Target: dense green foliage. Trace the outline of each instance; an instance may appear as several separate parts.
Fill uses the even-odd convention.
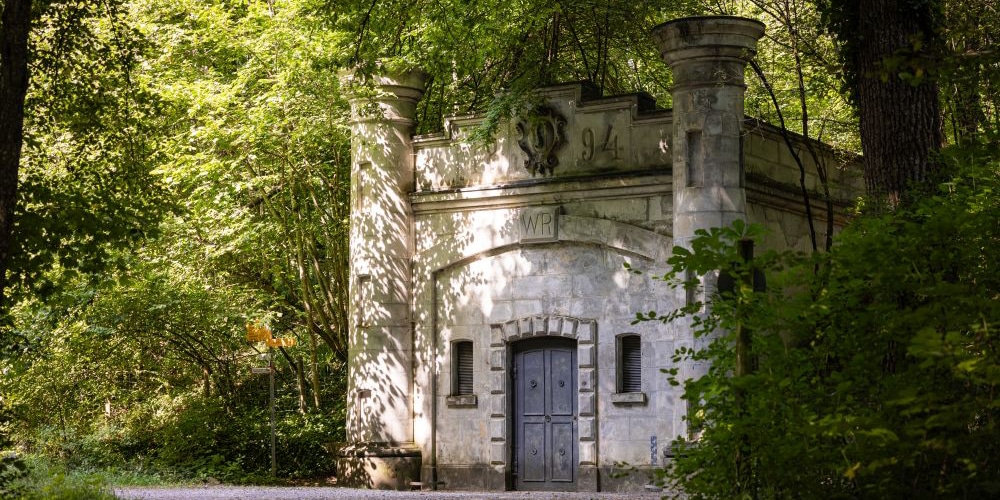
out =
[[[421,108],[421,131],[437,130],[442,126],[441,117],[487,107],[493,116],[505,116],[532,88],[553,83],[588,80],[608,94],[646,91],[668,103],[669,76],[660,60],[649,35],[651,27],[668,19],[705,12],[706,7],[699,2],[650,0],[624,2],[531,0],[522,2],[491,0],[474,2],[429,0],[376,2],[363,1],[331,2],[327,7],[336,13],[336,26],[351,38],[351,50],[343,54],[345,67],[359,66],[362,71],[373,71],[377,62],[392,67],[419,67],[431,76]]]
[[[958,0],[912,0],[895,4],[912,18],[918,30],[907,45],[882,60],[876,75],[883,80],[899,79],[914,85],[931,80],[939,85],[945,114],[945,133],[951,143],[983,141],[984,133],[988,136],[1000,133],[1000,89],[996,75],[1000,54],[987,48],[996,45],[996,27],[1000,22],[1000,10],[993,1],[969,2]],[[838,50],[833,54],[842,66],[841,83],[846,94],[856,98],[856,83],[862,76],[857,59],[860,41],[857,35],[863,23],[877,23],[878,19],[866,18],[865,3],[854,0],[815,0],[815,4],[822,17],[812,26],[827,30]]]
[[[125,25],[122,2],[49,2],[35,24],[31,40],[31,83],[26,100],[25,143],[21,161],[19,199],[14,227],[14,243],[8,271],[8,294],[16,301],[23,297],[45,298],[78,274],[93,276],[122,264],[118,250],[136,245],[144,236],[156,234],[159,219],[173,208],[152,170],[161,160],[149,135],[149,117],[156,113],[156,100],[131,78],[137,55],[142,49],[144,41]]]
[[[190,477],[214,477],[236,481],[268,469],[267,377],[250,375],[250,367],[264,364],[242,337],[245,310],[253,307],[250,293],[239,294],[208,282],[143,269],[134,276],[124,276],[119,283],[104,283],[96,291],[83,285],[62,297],[68,303],[61,309],[30,307],[37,315],[24,333],[32,341],[25,354],[7,369],[17,373],[16,385],[7,388],[7,401],[21,424],[13,428],[25,450],[57,458],[74,467],[149,467]],[[278,448],[283,476],[306,476],[326,471],[329,466],[322,445],[343,435],[342,402],[333,397],[342,392],[343,372],[324,371],[321,398],[328,402],[323,412],[300,412],[301,386],[296,386],[296,366],[278,358]]]
[[[11,454],[4,454],[0,459],[0,500],[12,500],[20,496],[22,488],[22,480],[26,478],[28,474],[27,466],[21,457]],[[0,449],[9,449],[13,443],[10,437],[10,431],[11,417],[10,413],[6,408],[0,407]]]
[[[259,322],[299,343],[277,354],[279,476],[302,477],[327,473],[330,462],[322,446],[343,438],[347,302],[349,179],[348,109],[337,78],[344,71],[421,68],[430,78],[419,108],[418,133],[440,130],[447,115],[484,110],[495,122],[509,115],[535,86],[588,79],[606,94],[647,91],[668,107],[671,78],[648,34],[657,23],[691,14],[739,14],[758,18],[769,26],[756,58],[775,94],[748,75],[747,113],[777,123],[776,102],[789,128],[847,151],[860,151],[856,120],[844,94],[836,41],[816,4],[808,1],[644,1],[272,0],[37,1],[14,253],[8,274],[12,304],[0,349],[2,431],[18,449],[78,470],[135,468],[173,478],[258,480],[267,472],[266,377],[250,374],[263,348],[245,341],[245,323]],[[942,417],[949,410],[980,416],[983,394],[958,389],[992,384],[991,345],[940,343],[908,330],[914,323],[944,328],[941,318],[950,313],[954,335],[977,339],[969,314],[996,293],[988,246],[995,242],[995,204],[982,189],[995,187],[995,175],[985,167],[971,170],[912,211],[860,222],[829,257],[773,256],[757,261],[785,269],[785,285],[766,297],[735,301],[732,311],[718,307],[704,327],[740,320],[761,334],[753,346],[776,375],[727,380],[724,342],[704,355],[719,358],[711,377],[691,387],[706,404],[693,418],[705,428],[703,443],[678,470],[692,492],[733,493],[721,485],[737,484],[744,491],[858,492],[879,491],[892,473],[932,480],[931,465],[948,464],[949,475],[930,486],[977,488],[985,482],[952,482],[954,471],[989,468],[959,445],[979,437],[962,419]],[[1000,130],[993,33],[971,19],[997,20],[994,10],[950,1],[943,36],[951,55],[925,72],[941,79],[954,143]],[[756,465],[729,476],[712,468],[746,430],[782,445],[769,456],[751,447]],[[761,383],[762,396],[745,399],[762,418],[725,424],[735,403],[725,387]],[[58,470],[34,491],[96,491],[101,488]],[[679,265],[707,266],[730,260],[722,247],[675,261]],[[0,464],[0,490],[23,479],[22,462],[6,456]],[[967,165],[995,165],[993,158],[970,148],[952,161]],[[766,396],[803,390],[798,404],[768,406]],[[909,376],[932,389],[915,395],[900,392]],[[876,358],[892,354],[895,361],[887,376],[876,373]],[[763,472],[801,470],[801,475],[763,476]],[[894,394],[893,399],[874,399],[871,390]],[[854,361],[846,352],[871,354]]]
[[[739,225],[702,234],[690,251],[678,248],[670,261],[678,272],[665,278],[678,287],[685,268],[700,274],[723,268],[741,284],[756,269],[765,270],[769,280],[766,294],[744,284],[714,300],[707,314],[700,304],[660,317],[640,316],[643,320],[691,317],[698,335],[711,342],[704,350],[681,349],[675,359],[700,359],[712,362],[708,375],[687,383],[685,399],[693,406],[688,418],[698,437],[693,443],[677,443],[682,454],[667,473],[666,481],[684,488],[693,498],[991,498],[1000,493],[1000,469],[995,459],[1000,449],[1000,350],[998,344],[1000,321],[1000,261],[994,249],[1000,241],[1000,154],[995,149],[954,149],[943,158],[956,174],[911,207],[886,215],[861,217],[839,235],[832,252],[812,255],[769,252],[745,263],[737,256],[735,241],[754,237],[761,229]],[[750,332],[754,366],[750,373],[737,377],[733,344],[739,332]]]
[[[68,472],[65,467],[33,460],[29,465],[30,474],[25,475],[11,485],[16,492],[15,498],[22,500],[113,500],[117,498],[111,491],[106,477],[102,474],[88,473],[76,473]]]
[[[20,450],[45,455],[75,468],[151,468],[183,477],[243,480],[264,476],[268,468],[267,378],[249,373],[263,347],[245,341],[246,322],[268,323],[277,336],[298,337],[298,346],[276,353],[278,474],[288,478],[329,473],[330,462],[323,445],[343,438],[344,337],[346,329],[346,231],[349,163],[345,115],[329,50],[337,41],[307,9],[307,3],[129,2],[103,8],[87,2],[69,5],[37,27],[37,70],[32,85],[23,185],[21,259],[12,270],[20,286],[3,364],[3,403],[15,416],[11,428]],[[80,32],[61,33],[67,15]]]

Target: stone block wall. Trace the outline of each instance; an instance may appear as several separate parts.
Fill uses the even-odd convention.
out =
[[[761,121],[748,119],[745,123],[743,138],[744,161],[747,178],[748,222],[760,224],[770,229],[762,245],[763,249],[811,251],[812,247],[809,237],[809,226],[800,181],[801,171],[788,145],[777,128]],[[864,193],[864,184],[859,157],[845,152],[837,152],[828,145],[813,140],[810,145],[827,174],[833,214],[829,214],[824,198],[824,190],[817,168],[817,164],[801,136],[791,133],[791,142],[805,169],[805,183],[811,205],[818,246],[822,250],[827,231],[827,218],[833,218],[835,232],[847,222],[849,211],[858,196]]]
[[[422,482],[450,489],[502,489],[510,486],[510,400],[508,391],[509,347],[516,339],[505,337],[505,326],[522,322],[593,325],[593,338],[579,340],[579,489],[640,490],[653,468],[661,466],[671,441],[686,432],[680,388],[670,386],[664,373],[676,348],[692,343],[688,324],[631,323],[637,312],[666,312],[679,307],[684,298],[650,276],[664,274],[673,243],[674,190],[667,132],[672,129],[669,112],[641,113],[638,96],[605,100],[596,105],[584,100],[587,88],[565,86],[542,90],[549,108],[559,110],[566,135],[579,134],[559,151],[559,163],[550,175],[531,175],[524,166],[527,156],[517,143],[518,133],[512,124],[504,125],[487,155],[483,147],[467,141],[468,129],[480,122],[476,116],[451,119],[444,134],[414,139],[416,191],[409,196],[414,215],[413,299],[414,365],[414,442],[424,453]],[[757,128],[743,131],[747,197],[747,219],[773,228],[764,247],[808,250],[808,229],[797,184],[798,172],[776,130],[765,124],[749,122]],[[591,153],[582,145],[583,130],[600,128],[600,115],[616,130],[629,130],[629,160],[613,163],[606,156],[599,168],[582,160]],[[638,333],[642,340],[642,396],[617,397],[617,335]],[[451,345],[461,339],[474,345],[474,394],[454,398]],[[854,188],[849,184],[834,192],[843,197]],[[628,273],[625,262],[647,274]],[[540,331],[534,334],[571,335],[577,334]],[[540,227],[543,216],[552,226]],[[630,464],[626,475],[620,464]]]
[[[670,356],[661,353],[673,349],[674,329],[651,323],[631,325],[637,311],[668,310],[678,307],[670,290],[651,278],[663,274],[672,241],[663,230],[670,223],[662,208],[670,178],[660,175],[615,188],[617,199],[595,194],[611,187],[601,182],[581,183],[551,185],[543,192],[532,193],[529,187],[509,195],[515,199],[522,194],[524,206],[515,208],[442,210],[433,193],[415,196],[438,210],[424,212],[422,203],[415,203],[418,254],[414,261],[417,355],[428,367],[417,379],[437,388],[423,399],[416,427],[429,429],[417,439],[436,458],[437,480],[443,488],[480,489],[503,483],[510,465],[507,378],[507,349],[513,340],[497,333],[497,325],[528,321],[540,322],[578,340],[580,479],[591,476],[589,489],[598,489],[599,470],[606,474],[622,461],[645,465],[650,464],[650,436],[655,435],[664,446],[679,432],[680,416],[661,404],[679,399],[678,389],[669,385],[660,368],[668,368]],[[616,387],[616,336],[623,333],[636,333],[642,336],[643,401],[639,403],[611,403]],[[475,404],[452,396],[450,343],[457,340],[472,340],[475,349],[474,384]],[[524,216],[551,212],[557,229],[551,239],[533,240],[520,225]],[[647,435],[637,440],[633,434],[623,432],[639,421]],[[625,262],[646,274],[628,273]],[[585,335],[578,323],[590,325]],[[638,484],[648,481],[644,474]]]
[[[543,103],[502,124],[492,140],[482,144],[469,139],[482,116],[449,118],[441,135],[411,137],[414,103],[420,98],[419,79],[385,80],[386,121],[355,119],[353,149],[351,384],[349,391],[349,440],[358,445],[344,449],[343,468],[370,486],[405,488],[412,479],[431,489],[511,489],[513,431],[511,365],[516,342],[540,337],[569,338],[576,344],[576,490],[641,491],[652,470],[661,466],[672,439],[687,434],[682,388],[671,386],[665,373],[677,347],[695,345],[688,321],[631,324],[637,312],[669,312],[685,304],[689,297],[651,278],[664,274],[674,244],[687,245],[696,230],[739,219],[768,226],[764,248],[807,250],[811,248],[799,169],[777,129],[760,121],[742,120],[740,62],[750,47],[721,55],[701,45],[735,26],[744,46],[761,29],[752,21],[710,17],[662,27],[658,32],[673,48],[679,111],[658,110],[646,95],[599,98],[587,85],[564,85],[538,90]],[[835,213],[826,214],[815,164],[802,138],[792,138],[805,166],[805,181],[819,243],[824,239],[827,219],[843,225],[850,200],[862,187],[860,176],[824,145],[811,143],[830,173]],[[619,393],[619,335],[640,336],[641,392]],[[453,385],[453,342],[472,342],[472,392],[458,395]],[[711,57],[724,58],[725,90],[712,81],[719,73]],[[704,366],[680,366],[682,376],[698,376]],[[708,31],[693,38],[687,24]],[[710,289],[712,275],[702,279]]]

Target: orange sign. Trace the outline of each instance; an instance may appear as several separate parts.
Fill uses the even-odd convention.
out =
[[[293,347],[296,343],[296,339],[292,337],[286,337],[282,338],[275,338],[266,340],[268,347]]]
[[[247,337],[248,341],[255,342],[267,341],[273,337],[271,330],[267,326],[256,324],[247,323],[246,327],[247,329]]]
[[[266,326],[255,324],[247,323],[247,339],[251,342],[265,342],[267,346],[272,348],[277,347],[291,347],[296,345],[296,339],[292,337],[278,338],[274,338],[271,330]]]

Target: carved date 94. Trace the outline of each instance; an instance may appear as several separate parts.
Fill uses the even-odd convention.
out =
[[[590,162],[595,159],[595,155],[604,156],[609,156],[613,160],[620,160],[620,155],[619,140],[617,132],[614,129],[612,124],[608,124],[605,133],[601,136],[602,143],[598,146],[598,139],[593,128],[587,127],[582,130],[582,135],[581,139],[583,147],[582,152],[582,160]]]

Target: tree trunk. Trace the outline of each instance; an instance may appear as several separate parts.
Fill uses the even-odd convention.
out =
[[[23,139],[24,101],[29,79],[28,68],[28,39],[30,27],[31,0],[4,0],[3,5],[0,38],[0,312],[6,311],[6,275],[10,260],[13,222],[17,200],[18,173]]]
[[[299,403],[299,410],[300,414],[305,414],[307,410],[306,404],[304,368],[303,370],[304,361],[300,355],[295,365],[297,386]]]
[[[211,397],[211,373],[207,368],[203,368],[203,395],[206,399]]]
[[[317,411],[321,411],[321,398],[319,378],[318,373],[317,350],[318,348],[316,334],[311,330],[309,331],[310,345],[310,354],[311,362],[310,379],[312,390],[314,403],[314,407]]]
[[[932,154],[941,146],[942,136],[937,83],[926,77],[915,85],[898,77],[903,70],[914,73],[921,63],[915,56],[926,54],[936,35],[926,26],[922,26],[920,19],[930,19],[930,2],[921,2],[917,8],[926,12],[915,12],[913,7],[899,0],[874,0],[865,4],[859,16],[858,48],[856,54],[857,82],[856,94],[860,121],[860,131],[864,156],[864,173],[869,196],[894,207],[907,198],[907,191],[916,185],[930,180],[937,167]],[[886,58],[903,55],[907,58],[898,68],[886,67]],[[923,44],[917,48],[913,45],[918,39]]]

